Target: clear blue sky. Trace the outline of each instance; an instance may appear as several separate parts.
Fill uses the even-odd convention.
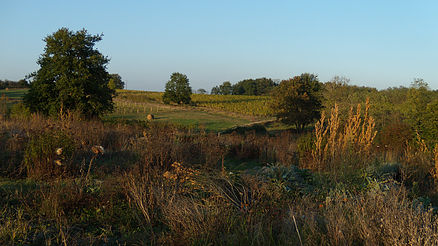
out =
[[[408,86],[414,78],[422,78],[434,89],[438,89],[438,1],[387,0],[305,1],[275,0],[271,1],[205,0],[194,1],[184,0],[139,1],[83,0],[68,1],[28,0],[0,0],[0,79],[17,80],[38,69],[36,61],[44,48],[43,38],[64,26],[74,31],[84,28],[92,34],[104,34],[103,40],[96,45],[100,51],[111,59],[107,69],[111,73],[119,73],[128,84],[128,89],[137,89],[162,91],[172,72],[181,72],[189,77],[193,89],[203,88],[209,91],[212,87],[225,81],[236,82],[246,78],[269,77],[276,79],[285,79],[305,72],[316,73],[324,83],[336,75],[345,76],[351,79],[352,84],[383,88],[395,86]]]

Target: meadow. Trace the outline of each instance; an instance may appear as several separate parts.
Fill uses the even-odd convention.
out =
[[[438,245],[438,218],[436,205],[438,201],[438,147],[423,138],[428,135],[407,123],[389,122],[378,117],[383,107],[378,95],[370,96],[370,101],[362,100],[364,93],[359,87],[355,94],[345,89],[350,96],[326,109],[321,119],[301,134],[293,130],[261,131],[257,128],[244,127],[239,131],[225,131],[228,127],[271,119],[268,113],[255,116],[250,109],[266,104],[267,97],[255,97],[194,95],[194,105],[185,107],[161,104],[159,93],[131,91],[119,91],[115,99],[116,111],[102,120],[83,121],[71,113],[56,119],[34,114],[23,117],[11,108],[0,121],[0,244],[5,245],[225,245]],[[145,114],[156,114],[156,120],[145,120]],[[400,112],[392,109],[391,113],[395,118]],[[398,141],[403,132],[406,141]],[[350,95],[361,95],[357,100]]]
[[[193,106],[211,109],[215,109],[219,111],[225,111],[229,113],[234,113],[257,117],[269,117],[270,115],[269,105],[270,97],[268,96],[258,96],[236,95],[219,95],[197,94],[192,94],[192,104]],[[124,98],[132,102],[142,103],[149,102],[156,102],[161,103],[162,93],[160,92],[154,92],[121,90],[118,93],[120,98]]]
[[[268,103],[269,97],[245,96],[208,95],[192,94],[192,105],[181,107],[183,106],[166,105],[162,103],[162,93],[158,92],[153,92],[126,90],[118,90],[117,95],[114,100],[115,104],[115,111],[107,116],[106,119],[111,120],[117,119],[136,120],[145,120],[148,114],[153,114],[156,122],[169,122],[187,127],[196,128],[202,128],[211,131],[220,131],[235,126],[247,124],[260,121],[272,119],[269,115]]]

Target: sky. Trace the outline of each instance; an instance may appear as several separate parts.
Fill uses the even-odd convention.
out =
[[[18,80],[39,68],[36,61],[44,51],[44,38],[63,27],[76,31],[85,28],[91,34],[104,34],[103,38],[95,47],[111,60],[108,66],[108,73],[118,73],[127,84],[128,89],[162,91],[172,72],[178,72],[188,75],[192,89],[202,88],[210,91],[212,87],[227,81],[234,83],[244,79],[264,77],[283,80],[306,72],[316,74],[321,82],[330,81],[335,75],[348,77],[353,85],[368,86],[382,89],[390,87],[407,86],[416,78],[422,78],[433,89],[438,89],[438,1],[387,0],[305,1],[284,0],[258,1],[223,0],[219,1],[205,0],[194,1],[188,0],[135,1],[131,0],[77,0],[73,1],[55,0],[24,1],[20,0],[0,0],[0,79]]]

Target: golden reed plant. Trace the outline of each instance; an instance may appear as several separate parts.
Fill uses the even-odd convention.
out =
[[[364,114],[361,113],[361,106],[359,103],[354,113],[353,107],[350,108],[349,115],[342,127],[337,104],[332,108],[330,118],[326,119],[324,111],[319,121],[315,125],[315,145],[312,151],[312,161],[309,167],[314,170],[335,170],[341,164],[354,167],[362,167],[369,161],[372,156],[372,144],[377,133],[374,120],[369,114],[370,104],[368,98],[366,101]]]

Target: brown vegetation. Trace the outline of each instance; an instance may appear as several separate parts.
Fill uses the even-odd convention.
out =
[[[3,120],[0,124],[0,155],[1,161],[0,198],[0,244],[53,244],[76,245],[102,244],[239,245],[438,245],[437,217],[433,205],[436,201],[436,184],[438,169],[438,150],[427,145],[419,136],[416,140],[398,144],[393,148],[378,147],[374,120],[369,115],[369,102],[362,113],[360,105],[345,118],[340,115],[336,106],[327,120],[323,114],[311,135],[300,135],[286,131],[274,134],[252,132],[221,134],[154,122],[111,123],[99,121],[82,121],[71,115],[65,115],[59,120],[34,115],[28,119],[16,118]],[[398,163],[387,163],[389,151],[392,156],[390,160]]]

